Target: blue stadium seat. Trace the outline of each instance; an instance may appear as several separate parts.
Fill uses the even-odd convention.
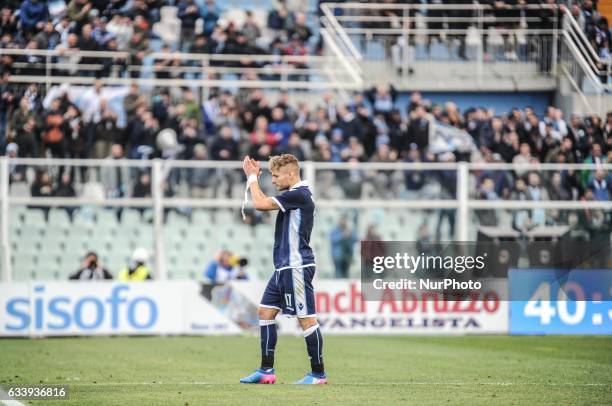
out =
[[[117,218],[115,209],[111,209],[101,208],[96,213],[96,222],[99,227],[109,228],[113,228],[117,227]]]
[[[14,225],[21,225],[27,212],[27,209],[23,206],[11,206],[9,212],[9,223],[11,224],[11,228]]]
[[[141,214],[137,209],[131,208],[125,208],[122,212],[120,223],[120,225],[124,226],[129,225],[138,225],[141,221]]]
[[[450,58],[450,54],[448,49],[445,43],[441,42],[432,42],[430,49],[430,56],[432,60],[449,60]]]
[[[51,209],[49,213],[48,224],[51,225],[65,225],[70,223],[70,218],[66,210],[62,209]]]
[[[29,239],[33,241],[36,241],[42,238],[45,228],[45,223],[43,222],[41,223],[26,223],[17,231],[17,235],[26,240]]]
[[[24,219],[24,224],[29,225],[38,225],[42,226],[46,223],[43,211],[38,209],[31,209],[26,212]]]
[[[17,255],[12,257],[13,271],[13,279],[16,281],[25,281],[33,279],[32,276],[37,268],[37,264],[35,260],[33,255],[27,255],[25,256]]]
[[[194,210],[192,214],[192,223],[199,226],[206,226],[211,224],[212,222],[211,214],[209,210]]]

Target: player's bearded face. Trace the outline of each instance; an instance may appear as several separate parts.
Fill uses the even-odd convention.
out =
[[[272,182],[275,187],[278,191],[286,190],[291,186],[294,179],[293,173],[287,168],[276,169],[271,171],[272,175]]]

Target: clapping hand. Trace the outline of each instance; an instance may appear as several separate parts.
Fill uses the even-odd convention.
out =
[[[258,177],[260,176],[262,172],[258,162],[248,156],[246,156],[243,162],[243,169],[246,176],[248,177],[251,175],[255,175]]]

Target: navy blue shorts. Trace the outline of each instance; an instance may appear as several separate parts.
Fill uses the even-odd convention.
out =
[[[296,316],[300,318],[316,316],[314,289],[311,283],[315,273],[315,266],[302,268],[286,269],[274,272],[266,287],[260,304],[262,307],[273,308],[281,310],[284,315],[291,316]]]

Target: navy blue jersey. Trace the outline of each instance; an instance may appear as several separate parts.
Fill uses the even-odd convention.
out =
[[[315,265],[314,254],[309,244],[313,226],[315,205],[313,197],[305,181],[301,181],[288,190],[273,198],[280,209],[277,216],[275,230],[275,240],[273,258],[276,270],[295,268],[301,268]]]

